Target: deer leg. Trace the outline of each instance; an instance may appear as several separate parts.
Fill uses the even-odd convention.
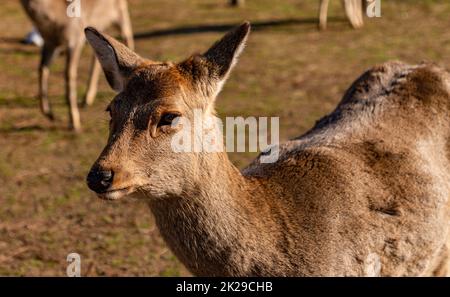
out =
[[[329,3],[329,0],[322,0],[320,1],[319,16],[319,29],[321,30],[325,30],[327,26],[327,15]]]
[[[40,108],[43,114],[51,120],[54,120],[54,118],[48,98],[48,81],[50,72],[49,68],[55,54],[56,48],[53,46],[48,46],[46,43],[42,49],[41,56],[41,60],[39,68],[39,95],[38,95],[40,103]]]
[[[120,5],[120,16],[119,20],[116,25],[118,25],[122,39],[130,49],[134,50],[134,40],[131,22],[126,1],[122,1]],[[93,104],[97,91],[98,82],[100,74],[101,66],[94,53],[91,69],[88,85],[88,87],[84,101],[84,106],[88,106]]]
[[[343,3],[346,15],[349,21],[353,28],[358,29],[356,28],[361,28],[363,25],[363,13],[362,8],[363,10],[362,0],[344,0]]]
[[[73,46],[69,46],[67,53],[66,62],[66,70],[65,74],[66,84],[66,101],[69,107],[69,112],[70,128],[77,132],[81,130],[80,116],[78,108],[77,99],[77,75],[78,65],[83,45],[84,42],[80,42]]]
[[[359,28],[363,27],[364,23],[364,21],[363,16],[365,11],[364,6],[364,4],[365,0],[355,0],[354,4],[355,16],[357,18],[358,28]]]
[[[134,50],[134,40],[132,26],[127,4],[126,0],[121,3],[121,11],[120,15],[119,24],[121,35],[121,37],[128,47],[132,50]]]
[[[91,67],[87,90],[83,103],[84,106],[88,106],[92,105],[96,96],[99,77],[100,76],[101,66],[94,53],[92,60]]]

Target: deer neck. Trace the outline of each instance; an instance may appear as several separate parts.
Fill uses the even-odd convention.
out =
[[[150,200],[150,206],[161,233],[167,243],[180,260],[194,273],[198,275],[219,275],[242,274],[242,271],[231,271],[238,268],[233,259],[238,257],[236,253],[243,250],[249,239],[256,234],[261,234],[257,228],[261,225],[260,218],[252,201],[257,200],[259,208],[264,199],[258,199],[265,195],[260,187],[256,186],[257,181],[244,177],[239,171],[229,160],[226,153],[209,154],[209,157],[195,174],[195,172],[187,183],[191,185],[184,196]]]

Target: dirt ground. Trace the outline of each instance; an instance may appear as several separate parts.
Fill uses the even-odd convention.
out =
[[[54,63],[50,80],[50,98],[55,108],[57,120],[50,123],[40,114],[36,99],[39,49],[19,43],[31,27],[17,0],[3,0],[0,9],[0,275],[25,275],[30,276],[65,275],[67,254],[75,251],[81,255],[82,275],[175,276],[190,275],[168,249],[156,229],[151,213],[144,202],[128,200],[112,203],[98,200],[85,184],[85,177],[91,165],[106,142],[108,115],[103,111],[113,95],[102,76],[99,95],[93,107],[82,110],[83,134],[76,135],[67,130],[67,110],[64,103],[63,58],[58,58]],[[244,53],[219,98],[217,108],[221,116],[280,116],[281,140],[298,136],[312,126],[318,118],[332,111],[349,85],[366,69],[378,63],[394,59],[415,63],[430,59],[444,66],[450,65],[450,3],[446,1],[382,1],[382,18],[367,19],[363,30],[351,30],[346,22],[339,1],[331,1],[329,30],[318,33],[316,22],[318,0],[248,0],[246,8],[236,9],[228,7],[226,0],[129,0],[138,53],[154,60],[180,60],[192,53],[205,50],[231,26],[247,19],[255,26]],[[84,93],[91,51],[86,46],[80,68],[79,90],[80,96]],[[254,154],[231,154],[232,161],[241,169],[253,158]]]

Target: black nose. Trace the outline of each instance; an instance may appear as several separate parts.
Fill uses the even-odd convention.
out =
[[[88,186],[91,190],[96,192],[98,193],[102,193],[106,192],[111,185],[113,180],[114,174],[114,172],[110,170],[103,170],[99,168],[92,168],[87,177],[87,182]]]

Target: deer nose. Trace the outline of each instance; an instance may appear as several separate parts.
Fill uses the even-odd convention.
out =
[[[97,193],[102,193],[106,192],[111,185],[113,181],[114,176],[114,172],[110,170],[103,170],[99,168],[92,168],[87,177],[87,183],[89,188]]]

